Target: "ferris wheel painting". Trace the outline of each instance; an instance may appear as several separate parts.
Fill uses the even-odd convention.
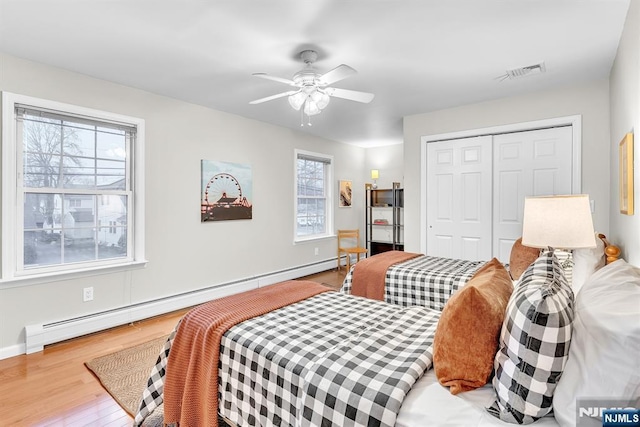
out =
[[[201,160],[201,222],[243,219],[252,219],[252,174],[250,165],[216,161]]]

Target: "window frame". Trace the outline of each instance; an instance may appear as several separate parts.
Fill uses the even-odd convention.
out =
[[[144,218],[145,213],[144,200],[144,161],[145,121],[139,118],[3,91],[2,96],[2,164],[1,179],[2,197],[0,201],[2,242],[1,246],[0,285],[7,286],[17,286],[71,278],[146,266],[145,251]],[[136,128],[136,135],[126,162],[129,169],[130,193],[127,209],[130,220],[127,243],[127,257],[92,261],[84,263],[72,263],[32,269],[26,268],[19,269],[19,262],[22,258],[24,228],[23,207],[18,201],[23,200],[26,193],[21,186],[19,195],[18,186],[24,172],[22,161],[23,148],[18,146],[23,141],[18,141],[18,127],[16,123],[16,106],[27,106],[35,109],[50,110],[61,114],[98,121],[124,124]]]
[[[299,149],[294,149],[294,204],[293,209],[294,213],[293,228],[294,243],[298,243],[312,241],[334,237],[336,236],[333,229],[334,215],[333,192],[333,177],[334,159],[332,155],[323,154]],[[297,165],[298,161],[301,156],[309,159],[316,158],[326,161],[324,186],[325,194],[326,223],[325,232],[321,233],[299,236],[297,232],[298,228],[297,222],[298,214],[298,176]]]

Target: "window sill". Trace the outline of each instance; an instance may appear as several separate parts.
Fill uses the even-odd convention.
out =
[[[305,237],[298,237],[294,239],[294,244],[302,244],[308,242],[323,240],[335,238],[337,236],[334,234],[323,234],[325,235],[320,235]]]
[[[73,270],[40,274],[34,274],[15,277],[8,279],[0,279],[0,287],[5,288],[10,288],[33,285],[93,276],[114,273],[136,269],[144,268],[148,262],[146,259],[141,261],[133,261],[126,263],[82,269]]]

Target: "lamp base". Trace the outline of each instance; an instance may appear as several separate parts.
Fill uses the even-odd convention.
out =
[[[378,187],[377,183],[375,181],[371,186],[372,189],[377,189]]]

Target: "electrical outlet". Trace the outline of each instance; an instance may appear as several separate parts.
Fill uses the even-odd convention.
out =
[[[316,256],[319,255],[319,249],[317,246],[314,250],[314,253]]]
[[[94,297],[94,288],[92,287],[88,287],[83,289],[83,302],[92,301]]]

